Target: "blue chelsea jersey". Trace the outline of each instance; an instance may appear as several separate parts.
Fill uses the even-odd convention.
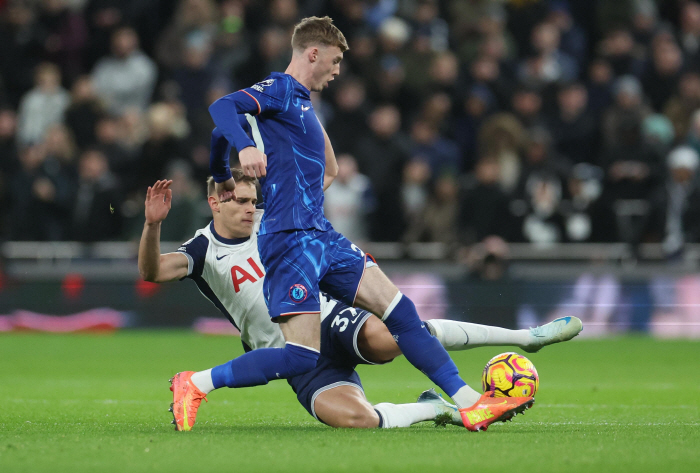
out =
[[[266,209],[260,228],[260,234],[291,230],[316,229],[324,231],[332,228],[323,213],[324,194],[323,185],[325,170],[325,142],[322,128],[314,112],[309,90],[288,74],[273,73],[266,79],[248,88],[241,90],[257,101],[258,111],[257,115],[247,114],[240,120],[247,122],[247,130],[258,148],[267,155],[267,176],[260,179]]]

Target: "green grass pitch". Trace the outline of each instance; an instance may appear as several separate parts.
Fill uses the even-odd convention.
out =
[[[238,339],[168,331],[129,331],[105,336],[76,335],[0,334],[0,472],[179,472],[252,471],[355,472],[393,471],[448,472],[470,471],[487,472],[669,472],[700,471],[700,381],[697,365],[700,354],[700,341],[656,341],[642,336],[594,341],[583,340],[552,346],[529,356],[540,372],[541,384],[534,408],[510,423],[491,426],[488,432],[472,433],[454,426],[436,428],[427,422],[404,430],[335,430],[318,423],[303,410],[286,382],[278,381],[259,388],[215,391],[201,408],[195,431],[175,432],[170,424],[168,379],[175,371],[208,368],[243,353]],[[430,381],[401,359],[382,367],[359,367],[370,402],[413,402],[422,390],[432,387]],[[480,372],[486,361],[506,348],[481,348],[452,354],[466,381],[476,388],[480,383]]]

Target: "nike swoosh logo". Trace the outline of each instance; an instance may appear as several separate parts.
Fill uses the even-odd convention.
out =
[[[225,255],[224,255],[220,257],[217,254],[216,259],[216,260],[220,260],[230,255],[227,254]]]
[[[303,111],[307,111],[311,108],[309,107],[304,107],[302,104],[301,109]]]

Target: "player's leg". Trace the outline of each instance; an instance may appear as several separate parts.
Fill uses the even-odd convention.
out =
[[[263,289],[270,317],[279,323],[286,341],[285,348],[266,348],[254,350],[211,370],[212,383],[214,387],[244,387],[265,384],[271,380],[292,377],[308,372],[316,366],[320,352],[320,304],[318,284],[319,272],[324,266],[323,235],[312,232],[284,232],[258,236],[259,253],[266,270]]]
[[[320,352],[320,322],[318,313],[305,313],[285,318],[279,325],[287,341],[284,348],[262,348],[251,351],[222,365],[213,368],[210,372],[213,388],[217,389],[225,386],[232,388],[248,387],[267,384],[270,380],[281,379],[287,379],[307,372],[315,368]]]
[[[544,325],[530,329],[514,330],[497,327],[443,319],[437,319],[425,321],[426,326],[446,350],[451,351],[464,350],[484,346],[517,346],[530,353],[538,351],[545,346],[556,343],[570,340],[579,334],[583,328],[581,320],[576,317],[562,317]]]
[[[322,355],[316,368],[310,372],[290,379],[289,383],[296,393],[300,403],[314,418],[330,426],[345,428],[407,427],[415,423],[435,419],[436,415],[443,414],[448,407],[434,403],[419,402],[410,404],[397,404],[383,403],[373,406],[366,399],[358,374],[349,360],[337,360]],[[456,407],[452,406],[451,411],[456,411]],[[452,417],[458,418],[458,414]]]
[[[438,340],[429,333],[419,318],[415,306],[410,299],[403,295],[377,266],[366,269],[356,295],[355,305],[376,314],[382,314],[382,320],[393,336],[402,352],[409,362],[425,374],[454,400],[459,407],[466,407],[474,405],[482,395],[469,387],[460,377],[456,366]]]
[[[325,391],[317,395],[314,401],[314,411],[318,420],[332,427],[343,428],[375,428],[380,426],[380,416],[366,399],[362,390],[354,386],[342,385]]]
[[[528,352],[538,351],[543,346],[569,340],[581,332],[582,326],[580,321],[576,316],[557,319],[540,327],[520,330],[513,330],[497,327],[443,319],[424,320],[425,327],[441,344],[448,351],[458,351],[487,346],[516,346]],[[387,328],[378,318],[372,317],[365,322],[358,333],[357,343],[361,356],[373,363],[385,363],[403,354]]]
[[[316,396],[314,403],[314,410],[317,418],[322,422],[330,426],[340,428],[388,428],[407,427],[420,422],[435,420],[436,416],[444,411],[435,404],[425,402],[402,404],[383,403],[372,405],[366,398],[363,391],[354,386],[342,385],[322,392]],[[456,407],[452,410],[456,412]]]

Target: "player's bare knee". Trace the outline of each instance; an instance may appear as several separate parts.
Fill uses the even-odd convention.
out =
[[[379,426],[379,416],[373,409],[362,406],[358,406],[357,408],[349,410],[343,418],[339,420],[339,424],[335,427],[346,428],[375,428]]]
[[[357,341],[358,348],[364,358],[374,363],[386,363],[401,355],[401,351],[386,326],[378,318],[369,318],[361,328]]]

